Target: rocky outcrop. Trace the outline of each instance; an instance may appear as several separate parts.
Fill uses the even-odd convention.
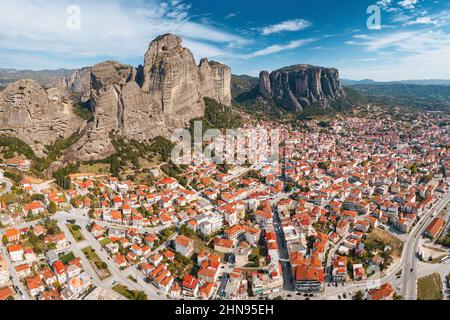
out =
[[[313,105],[325,108],[330,108],[332,103],[338,99],[345,96],[344,90],[339,78],[339,72],[337,69],[320,67],[308,65],[297,65],[273,71],[270,75],[267,71],[261,71],[259,85],[259,94],[266,98],[273,98],[276,103],[289,111],[298,112],[302,112]]]
[[[92,68],[89,67],[76,70],[68,76],[59,78],[54,81],[50,86],[58,89],[62,92],[67,94],[67,96],[72,92],[78,95],[81,102],[85,103],[85,102],[89,101],[90,97],[91,73]]]
[[[4,133],[13,135],[30,145],[38,155],[44,155],[45,145],[50,145],[59,139],[69,137],[81,128],[83,121],[73,113],[73,106],[70,101],[66,100],[62,93],[55,88],[51,88],[46,91],[35,80],[20,80],[5,88],[0,94],[0,133]]]
[[[204,115],[204,98],[209,97],[227,105],[231,105],[231,69],[226,66],[203,58],[198,66],[190,49],[182,47],[182,39],[170,33],[157,38],[151,42],[145,56],[144,65],[136,68],[113,61],[107,61],[88,68],[78,70],[53,82],[51,87],[46,91],[35,82],[30,80],[20,81],[1,92],[0,107],[0,123],[2,132],[13,133],[34,148],[43,151],[44,146],[52,143],[61,137],[67,137],[77,131],[83,136],[63,154],[66,160],[94,160],[108,157],[115,152],[111,135],[148,142],[158,136],[168,136],[176,128],[185,127],[190,120]],[[94,119],[87,124],[73,114],[73,107],[75,99],[92,109]]]
[[[92,160],[107,157],[115,152],[110,135],[112,134],[130,138],[140,141],[150,140],[159,135],[166,135],[170,132],[165,126],[164,120],[158,105],[149,94],[144,93],[136,80],[138,76],[138,69],[111,60],[94,66],[91,70],[90,99],[95,121],[90,123],[86,133],[76,144],[66,151],[66,160]]]
[[[67,151],[67,157],[76,160],[89,160],[107,157],[115,152],[110,137],[110,133],[139,141],[149,141],[158,136],[169,136],[171,131],[180,127],[185,127],[190,120],[204,115],[204,97],[211,97],[224,104],[231,105],[231,69],[224,65],[204,59],[197,65],[193,55],[189,49],[182,47],[182,39],[174,35],[169,34],[159,37],[150,43],[149,48],[145,55],[144,65],[137,68],[120,64],[114,61],[108,61],[94,66],[90,71],[90,101],[94,116],[94,120],[84,137],[75,145]]]
[[[204,92],[204,96],[208,96],[213,98],[219,102],[225,105],[230,106],[232,102],[231,91],[231,68],[223,64],[213,61],[209,63],[211,69],[213,81],[213,93],[208,92]]]
[[[270,80],[270,75],[268,71],[261,71],[259,79],[259,87],[260,93],[263,97],[267,98],[271,96],[272,94],[272,92]]]

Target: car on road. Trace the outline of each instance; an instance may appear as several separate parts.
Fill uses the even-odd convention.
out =
[[[413,272],[414,270],[414,268],[412,268],[411,267],[410,272]]]
[[[338,299],[341,300],[341,295],[338,295]]]
[[[347,299],[347,296],[344,292],[343,297],[345,299]]]

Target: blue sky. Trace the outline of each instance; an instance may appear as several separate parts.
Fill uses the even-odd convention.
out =
[[[92,65],[109,58],[137,66],[143,62],[143,57],[150,41],[158,35],[169,32],[183,36],[185,46],[193,51],[197,60],[204,57],[231,65],[233,73],[256,75],[262,70],[272,70],[289,65],[303,63],[339,68],[342,78],[359,79],[368,78],[381,81],[409,79],[450,79],[450,2],[446,0],[277,0],[237,0],[217,1],[195,0],[93,0],[0,0],[0,68],[38,69],[75,68]],[[381,28],[369,30],[366,22],[370,15],[366,13],[368,6],[377,4],[381,10]],[[80,28],[68,28],[67,23],[77,16],[72,6],[80,9]]]

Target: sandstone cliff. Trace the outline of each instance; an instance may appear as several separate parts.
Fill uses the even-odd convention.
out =
[[[0,93],[0,133],[4,133],[13,135],[30,145],[38,155],[42,155],[46,145],[50,145],[60,138],[67,138],[80,129],[83,123],[82,119],[74,115],[71,102],[66,100],[63,95],[55,88],[51,88],[46,91],[35,80],[20,80],[4,88]]]
[[[339,77],[339,72],[337,69],[320,67],[308,65],[296,65],[274,71],[270,74],[266,71],[261,72],[259,84],[259,94],[265,98],[273,98],[276,103],[287,110],[295,112],[302,112],[313,105],[318,107],[329,108],[334,101],[345,96],[345,93]]]

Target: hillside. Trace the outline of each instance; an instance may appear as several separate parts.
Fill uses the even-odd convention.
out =
[[[56,79],[68,76],[74,72],[74,70],[61,69],[55,70],[45,70],[37,71],[27,70],[5,69],[0,69],[0,90],[8,85],[22,79],[30,79],[34,80],[40,84],[41,86],[46,87],[53,83]]]
[[[375,101],[399,106],[417,108],[417,109],[435,111],[450,111],[450,86],[438,85],[424,85],[402,84],[357,84],[349,87],[366,96]]]

